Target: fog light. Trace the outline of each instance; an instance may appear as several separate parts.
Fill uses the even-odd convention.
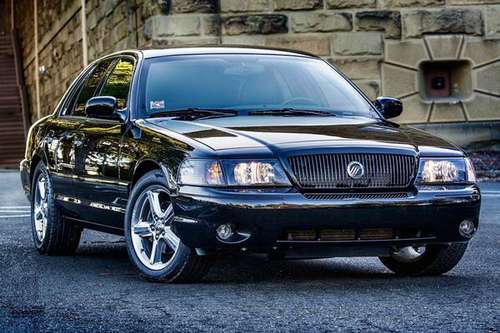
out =
[[[459,231],[460,235],[467,238],[471,238],[473,235],[475,231],[475,226],[473,222],[469,220],[465,220],[461,222],[459,226]]]
[[[216,230],[217,234],[220,239],[225,240],[229,239],[233,234],[234,233],[233,230],[232,226],[229,224],[221,224]]]

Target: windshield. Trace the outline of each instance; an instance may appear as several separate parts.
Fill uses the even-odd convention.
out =
[[[267,115],[301,115],[307,114],[289,111],[318,111],[332,115],[378,117],[364,97],[330,66],[320,59],[295,56],[226,54],[209,55],[172,56],[147,59],[142,74],[140,116],[146,118],[157,116],[168,116],[171,111],[172,116],[180,111],[190,109],[215,111],[230,110],[235,114],[244,115],[256,115],[260,113]]]

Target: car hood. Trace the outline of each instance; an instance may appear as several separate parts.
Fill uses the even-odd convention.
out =
[[[188,121],[176,120],[172,118],[161,118],[147,119],[149,123],[156,125],[157,130],[172,131],[185,136],[217,151],[250,148],[263,148],[271,151],[353,146],[365,148],[385,148],[389,147],[415,151],[420,154],[433,155],[462,155],[461,150],[445,140],[416,129],[370,118],[358,117],[321,117],[313,116],[309,117],[271,116],[237,116],[235,117],[225,117]]]

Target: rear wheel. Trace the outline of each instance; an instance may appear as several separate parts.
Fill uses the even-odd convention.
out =
[[[423,276],[424,275],[441,275],[453,269],[459,262],[463,256],[467,247],[467,243],[455,243],[447,245],[433,245],[417,247],[410,246],[402,248],[389,257],[380,257],[381,262],[390,270],[399,275]]]
[[[201,279],[209,269],[212,263],[212,258],[204,256],[199,256],[191,249],[183,244],[170,227],[174,216],[173,208],[165,179],[161,171],[151,171],[142,177],[133,188],[128,205],[125,220],[125,232],[128,252],[130,259],[141,275],[148,280],[162,282],[193,282]]]
[[[34,173],[31,189],[31,215],[32,233],[35,246],[41,254],[54,255],[70,255],[74,254],[79,244],[82,229],[78,226],[64,222],[59,209],[55,202],[55,196],[50,176],[44,164],[41,161],[37,166]]]

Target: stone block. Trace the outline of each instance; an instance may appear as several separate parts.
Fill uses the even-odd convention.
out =
[[[373,81],[375,80],[367,81],[359,81],[357,80],[353,82],[367,95],[367,97],[371,100],[375,100],[379,95],[380,97],[380,86],[379,81]]]
[[[372,7],[376,7],[376,0],[324,0],[326,1],[326,5],[328,9],[340,9],[351,8]]]
[[[323,0],[274,0],[273,5],[274,10],[278,11],[285,10],[309,10],[318,9],[323,7]]]
[[[252,12],[267,11],[271,9],[271,0],[246,0],[242,1],[240,0],[220,0],[220,8],[221,12]]]
[[[418,91],[417,86],[418,85],[417,78],[417,71],[404,68],[387,64],[383,64],[382,69],[383,90],[383,94],[387,96],[398,97],[405,96]]]
[[[352,15],[349,13],[336,13],[314,12],[309,13],[291,14],[291,25],[292,31],[299,33],[308,32],[321,32],[344,31],[352,31]]]
[[[356,13],[356,25],[358,30],[367,31],[385,31],[385,38],[399,39],[401,36],[401,16],[398,11],[382,10],[375,11],[361,11]]]
[[[187,46],[206,45],[210,45],[219,44],[219,37],[169,37],[167,38],[158,38],[153,40],[151,46],[153,48],[162,48],[176,46]]]
[[[495,62],[491,64],[480,68],[476,70],[477,80],[477,88],[488,93],[496,95],[500,97],[500,60],[499,62]],[[500,108],[498,111],[499,118],[500,116]]]
[[[402,7],[419,7],[434,6],[438,6],[445,5],[445,0],[385,0],[383,5],[387,8]]]
[[[221,21],[219,15],[206,15],[202,17],[202,28],[204,35],[220,35],[221,31]]]
[[[141,16],[144,21],[150,17],[158,15],[166,15],[169,13],[170,9],[170,1],[168,0],[145,0],[141,6],[140,7]]]
[[[154,16],[146,20],[145,24],[144,33],[148,38],[153,39],[174,36],[192,36],[200,34],[201,26],[200,17],[195,15],[172,15],[168,16],[158,15],[159,16]]]
[[[491,38],[500,39],[500,6],[490,6],[492,7],[487,7],[485,13],[485,35],[487,38]]]
[[[420,37],[424,34],[431,33],[460,33],[474,35],[483,35],[483,21],[481,11],[476,9],[448,9],[426,10],[411,10],[403,14],[403,35],[407,38]]]
[[[419,62],[429,59],[423,40],[407,40],[403,41],[385,41],[385,57],[386,61],[393,63],[399,64],[417,69]]]
[[[317,55],[322,56],[329,55],[330,51],[330,39],[326,36],[308,36],[304,35],[298,36],[285,36],[281,35],[279,36],[271,36],[266,39],[265,44],[266,46],[277,47],[308,52]]]
[[[495,97],[481,94],[477,93],[473,99],[469,101],[464,102],[465,107],[467,115],[469,120],[475,121],[486,120],[494,120],[499,118],[500,114],[500,97]]]
[[[466,120],[464,112],[462,106],[462,104],[458,103],[435,103],[431,109],[430,122],[449,122],[464,121]]]
[[[498,40],[484,40],[480,38],[466,37],[464,46],[463,57],[467,58],[472,60],[474,65],[477,65],[493,61],[497,59],[500,60],[500,44]]]
[[[265,41],[266,37],[263,35],[239,35],[235,36],[222,36],[222,44],[241,45],[250,45],[261,46],[265,45]]]
[[[339,56],[369,55],[381,55],[383,51],[383,41],[382,34],[377,32],[358,32],[352,33],[338,33],[333,35],[332,40],[332,53]]]
[[[171,12],[174,13],[216,13],[218,8],[218,0],[171,0]]]
[[[340,70],[350,78],[354,80],[380,80],[380,67],[379,60],[373,59],[364,59],[356,58],[354,59],[330,59],[329,61],[331,62]]]
[[[457,59],[459,56],[458,52],[463,38],[463,36],[459,35],[435,35],[433,36],[426,36],[425,38],[428,46],[433,59],[439,60],[446,59]]]
[[[264,34],[285,33],[288,31],[287,22],[287,16],[276,14],[265,14],[261,15],[254,15],[234,16],[224,17],[223,20],[224,33],[228,35],[253,34]]]
[[[395,122],[404,124],[411,123],[426,123],[429,116],[430,109],[432,104],[427,104],[423,102],[418,94],[402,99],[403,105],[403,113],[398,117],[394,118]]]
[[[448,0],[448,5],[475,5],[494,4],[500,4],[500,0]]]

